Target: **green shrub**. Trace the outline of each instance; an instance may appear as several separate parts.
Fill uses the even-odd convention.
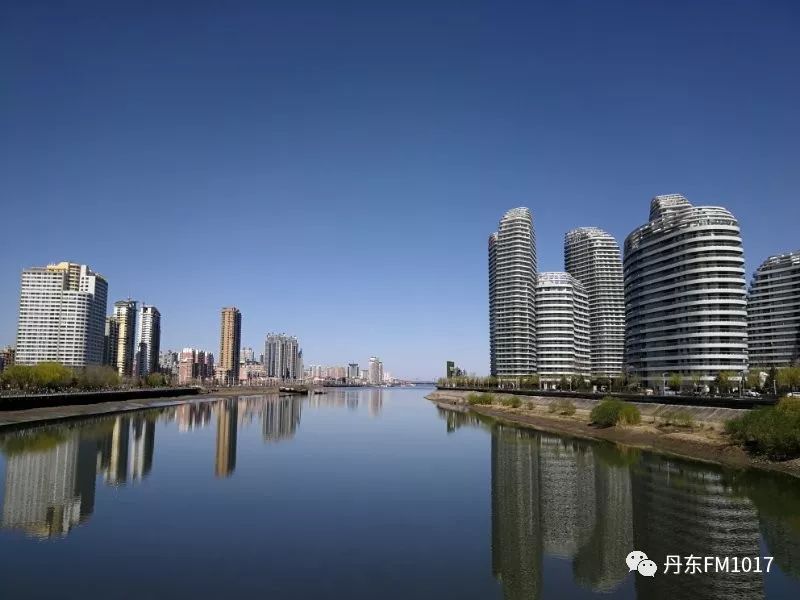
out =
[[[785,396],[779,400],[776,406],[777,410],[785,414],[800,414],[800,398]]]
[[[571,400],[567,399],[559,399],[551,402],[548,408],[549,412],[554,413],[561,415],[573,415],[576,411],[575,405]]]
[[[611,397],[606,397],[596,406],[592,410],[590,416],[592,423],[602,427],[608,427],[620,424],[638,424],[641,420],[641,415],[639,409],[635,406],[624,402],[617,398]]]
[[[631,404],[625,403],[620,409],[617,422],[629,425],[638,425],[641,421],[641,414],[638,408]]]
[[[663,423],[667,425],[672,425],[680,427],[694,427],[694,418],[687,410],[677,410],[666,413],[662,415]]]
[[[494,400],[494,396],[490,393],[473,393],[468,395],[467,400],[468,404],[473,405],[489,405],[493,404]]]
[[[521,401],[517,396],[513,396],[508,398],[504,398],[502,401],[503,406],[514,408],[519,408],[521,405]]]
[[[792,402],[786,403],[781,402],[778,406],[765,408],[755,409],[740,417],[731,420],[726,423],[726,431],[734,442],[742,445],[754,454],[766,456],[773,460],[786,460],[800,457],[800,412]]]

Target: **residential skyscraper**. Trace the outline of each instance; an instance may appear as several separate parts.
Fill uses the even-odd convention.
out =
[[[302,379],[303,375],[302,352],[299,346],[299,340],[295,337],[284,334],[270,333],[266,337],[264,358],[267,377],[288,380]]]
[[[360,369],[358,363],[349,363],[347,371],[347,379],[351,380],[355,380],[359,378],[359,373]]]
[[[589,308],[589,335],[591,350],[590,369],[593,376],[614,377],[622,375],[624,358],[625,316],[623,267],[619,245],[611,235],[601,229],[593,227],[581,227],[570,231],[565,235],[564,250],[565,270],[585,286]]]
[[[239,373],[241,338],[241,313],[237,307],[226,307],[221,310],[221,324],[219,366],[222,373],[222,382],[229,385],[238,383]]]
[[[133,370],[136,347],[136,329],[137,301],[128,299],[115,302],[114,307],[113,319],[116,321],[117,333],[116,366],[118,373],[121,377],[130,377],[134,374]]]
[[[650,222],[630,233],[625,242],[624,270],[626,317],[626,361],[630,370],[650,387],[662,388],[663,377],[676,372],[686,381],[712,381],[720,371],[730,371],[737,377],[747,366],[747,320],[744,258],[739,226],[734,216],[723,207],[695,207],[682,195],[655,196],[650,205]]]
[[[58,362],[71,367],[79,367],[102,363],[104,338],[104,322],[107,303],[107,282],[102,276],[91,271],[88,266],[67,262],[26,269],[22,272],[16,350],[16,363],[28,365],[49,361]]]
[[[119,339],[119,324],[117,319],[113,315],[106,317],[105,323],[104,344],[102,364],[116,368],[117,364],[117,355]]]
[[[539,375],[543,384],[556,383],[563,377],[581,376],[587,378],[590,374],[590,323],[588,299],[584,286],[568,273],[556,272],[539,273],[536,301],[537,357]]]
[[[794,252],[770,257],[761,264],[753,275],[748,300],[748,340],[750,365],[761,367],[786,366],[800,361],[800,250]]]
[[[161,330],[160,323],[160,313],[155,306],[142,304],[139,325],[139,330],[137,348],[137,368],[139,376],[145,376],[151,373],[156,373],[159,369],[160,335]]]
[[[500,221],[498,231],[490,235],[488,244],[489,256],[489,317],[490,339],[490,371],[493,376],[504,377],[526,376],[536,372],[537,362],[535,297],[537,284],[537,265],[533,221],[530,209],[522,207],[509,210]]]
[[[383,362],[377,357],[369,357],[369,370],[368,368],[369,377],[368,382],[373,385],[378,385],[382,384],[384,375],[383,370]]]

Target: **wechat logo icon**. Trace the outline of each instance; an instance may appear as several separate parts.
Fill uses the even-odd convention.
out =
[[[626,558],[626,563],[629,569],[629,572],[635,570],[644,577],[654,577],[658,568],[655,562],[648,559],[647,555],[643,552],[635,550],[629,553]]]

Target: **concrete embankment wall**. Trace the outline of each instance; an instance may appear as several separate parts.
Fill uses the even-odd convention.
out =
[[[654,422],[665,419],[670,415],[678,412],[689,415],[696,422],[702,422],[711,425],[721,425],[733,418],[741,416],[747,409],[738,409],[693,405],[695,406],[647,402],[628,402],[634,405],[640,410],[643,422]],[[426,396],[430,401],[461,406],[467,405],[467,397],[475,392],[459,390],[439,389]],[[534,408],[547,413],[549,405],[562,399],[557,397],[547,397],[534,395],[506,394],[496,392],[492,395],[499,399],[517,397],[524,403],[531,403]],[[601,400],[572,397],[568,398],[574,405],[577,413],[583,412],[588,414]]]
[[[0,396],[0,411],[6,411],[59,406],[80,405],[92,404],[115,401],[157,398],[172,398],[181,396],[196,395],[201,392],[200,388],[194,387],[183,387],[181,388],[153,388],[126,390],[50,394],[7,396]]]

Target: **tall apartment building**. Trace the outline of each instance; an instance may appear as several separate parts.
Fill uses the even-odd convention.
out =
[[[368,375],[368,382],[373,385],[378,385],[382,384],[384,379],[383,364],[381,360],[377,357],[370,357],[369,360]]]
[[[564,250],[565,271],[574,277],[585,287],[589,305],[589,335],[591,350],[591,372],[593,376],[616,377],[623,373],[625,328],[624,279],[620,248],[615,239],[604,230],[593,227],[581,227],[570,231],[565,235]]]
[[[537,283],[537,265],[534,227],[531,213],[528,208],[521,207],[508,210],[500,221],[498,231],[490,235],[488,244],[489,264],[489,318],[490,340],[490,371],[493,376],[504,377],[526,376],[536,372],[537,360],[535,299]]]
[[[590,322],[588,297],[583,284],[569,274],[560,272],[546,272],[539,274],[536,301],[537,359],[539,376],[544,385],[557,383],[563,377],[581,376],[587,378],[590,374]]]
[[[800,362],[800,250],[794,252],[770,257],[761,264],[753,275],[748,300],[748,340],[750,365],[761,367],[785,366]]]
[[[117,320],[113,315],[106,317],[105,323],[104,342],[102,365],[117,367],[117,355],[119,340],[119,325]]]
[[[347,379],[351,380],[355,380],[359,378],[360,370],[358,363],[349,363],[347,370]]]
[[[116,332],[117,342],[114,365],[121,377],[130,377],[134,375],[134,359],[136,351],[136,338],[137,302],[129,298],[115,302],[112,318],[116,323]]]
[[[22,272],[15,362],[28,365],[51,361],[58,362],[71,367],[82,367],[103,362],[104,323],[107,301],[107,282],[102,276],[90,270],[87,265],[65,262],[26,269]]]
[[[160,335],[161,329],[160,313],[156,307],[151,305],[142,304],[139,322],[139,327],[136,360],[137,372],[139,376],[146,376],[159,370]]]
[[[649,387],[660,388],[664,377],[676,372],[686,381],[712,381],[720,371],[733,372],[737,377],[747,366],[747,318],[744,258],[739,223],[727,209],[719,207],[695,207],[682,195],[656,196],[651,202],[649,222],[631,233],[625,241],[624,272],[626,316],[626,361],[632,373],[641,378]]]
[[[233,385],[238,383],[239,377],[240,352],[241,344],[241,313],[238,308],[232,307],[222,308],[221,316],[220,353],[218,366],[222,374],[221,379],[222,383]]]
[[[296,337],[283,334],[271,333],[266,336],[264,358],[267,377],[288,380],[302,379],[303,374],[302,351],[299,347],[299,342]]]

